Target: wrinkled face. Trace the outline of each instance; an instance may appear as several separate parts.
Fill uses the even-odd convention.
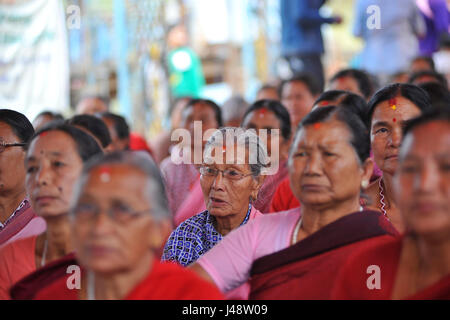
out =
[[[233,156],[235,161],[229,161],[236,164],[218,164],[214,163],[209,165],[204,164],[210,171],[215,169],[224,171],[227,170],[230,176],[241,175],[246,175],[237,181],[223,176],[220,171],[216,177],[202,174],[200,180],[201,185],[207,210],[214,216],[219,216],[224,217],[239,214],[247,211],[250,198],[256,199],[261,184],[260,179],[257,180],[250,175],[251,173],[248,155],[245,146],[226,146],[225,151],[217,149],[217,152],[222,152],[223,156],[223,163],[226,163],[227,152],[234,148],[234,152]],[[216,150],[213,150],[212,155],[214,158]]]
[[[423,235],[439,235],[448,236],[450,232],[450,126],[448,122],[440,121],[435,121],[417,127],[406,136],[400,154],[399,167],[394,179],[395,186],[394,190],[397,201],[407,228],[415,233]]]
[[[34,210],[37,214],[43,217],[50,217],[68,213],[73,189],[74,185],[82,170],[83,163],[78,153],[76,144],[70,136],[64,132],[60,131],[49,131],[42,134],[33,140],[30,146],[26,156],[25,166],[26,170],[26,190]]]
[[[191,147],[194,148],[194,143],[204,146],[206,144],[206,140],[210,137],[206,137],[203,141],[203,136],[206,131],[210,129],[218,129],[218,124],[216,118],[215,113],[213,109],[210,105],[203,103],[198,103],[183,110],[183,127],[189,130],[191,135]],[[202,127],[201,135],[195,136],[194,133],[194,125],[196,121],[201,121]]]
[[[102,100],[95,98],[85,98],[77,105],[76,109],[76,113],[79,114],[84,114],[93,115],[96,113],[100,113],[108,111],[108,107]]]
[[[94,168],[89,175],[85,184],[80,193],[74,200],[73,211],[73,238],[76,252],[81,263],[87,268],[99,273],[115,273],[129,270],[136,266],[143,257],[152,254],[153,244],[153,237],[157,236],[158,232],[154,232],[156,227],[151,215],[152,207],[151,200],[148,196],[149,192],[146,175],[138,169],[125,165],[112,165],[112,166]]]
[[[393,175],[396,170],[400,145],[402,141],[402,132],[405,121],[409,120],[421,114],[421,110],[409,100],[402,97],[396,97],[394,101],[385,101],[380,103],[376,108],[373,114],[371,124],[371,144],[375,162],[382,171]]]
[[[357,82],[354,78],[350,77],[342,77],[337,79],[330,83],[330,90],[339,90],[348,91],[364,97],[363,93],[360,90]]]
[[[293,81],[284,85],[281,99],[282,103],[287,109],[290,115],[293,128],[296,128],[300,121],[310,112],[314,102],[315,98],[308,88],[303,82],[297,81]]]
[[[279,154],[274,156],[277,160],[287,151],[285,147],[289,144],[281,135],[281,122],[272,111],[263,108],[250,113],[247,115],[242,124],[243,129],[255,129],[256,132],[266,145],[269,157],[272,157],[272,144],[280,146],[278,148]],[[266,134],[261,134],[261,130],[265,130]],[[272,132],[271,130],[278,130],[278,133],[275,131]]]
[[[301,129],[296,139],[293,151],[290,156],[289,167],[289,172],[292,190],[297,199],[305,206],[322,207],[332,207],[339,203],[353,199],[358,200],[360,193],[361,182],[364,180],[369,181],[371,172],[362,168],[357,155],[350,142],[351,135],[345,124],[333,119],[325,122],[307,126]]]
[[[4,151],[0,153],[0,194],[3,195],[9,195],[7,194],[15,195],[20,192],[24,192],[25,187],[24,183],[25,179],[25,170],[22,164],[24,163],[25,153],[23,147],[17,146],[6,147]],[[14,143],[21,143],[20,139],[15,135],[11,127],[7,124],[0,121],[0,140],[7,144]]]

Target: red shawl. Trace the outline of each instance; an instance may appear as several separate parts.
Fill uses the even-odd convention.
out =
[[[161,263],[155,259],[152,268],[147,277],[132,290],[124,300],[223,300],[223,296],[217,288],[211,283],[206,281],[193,272],[176,264],[170,263]],[[78,289],[70,290],[66,286],[68,275],[54,282],[50,285],[40,291],[35,298],[37,300],[78,300]]]
[[[336,277],[337,272],[352,251],[358,248],[363,248],[368,246],[378,238],[390,238],[399,234],[380,212],[370,211],[365,211],[348,215],[324,227],[320,230],[294,245],[273,254],[260,258],[254,262],[251,272],[251,288],[250,299],[262,300],[271,299],[295,300],[304,299],[329,299],[331,295],[331,289]]]
[[[396,238],[392,239],[378,239],[369,249],[354,251],[340,271],[332,291],[332,299],[373,300],[387,300],[391,298],[402,247],[403,238]],[[450,274],[436,283],[405,299],[420,300],[427,300],[434,299],[439,300],[446,299],[450,299]],[[371,266],[375,266],[379,267],[379,278],[380,284],[379,289],[373,286],[374,282],[369,278],[376,273],[372,270],[367,270]]]

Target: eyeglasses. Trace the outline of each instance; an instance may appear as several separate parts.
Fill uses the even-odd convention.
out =
[[[14,147],[18,146],[22,147],[26,145],[26,143],[6,143],[5,141],[1,140],[0,141],[0,153],[2,153],[6,148],[10,147]]]
[[[200,173],[202,176],[209,177],[217,177],[220,171],[222,173],[223,177],[229,180],[234,180],[234,181],[242,179],[245,177],[252,175],[252,173],[248,174],[244,174],[237,171],[233,169],[220,170],[209,167],[201,167],[200,169]]]
[[[137,218],[149,213],[152,209],[148,209],[140,211],[135,211],[130,208],[126,206],[117,206],[115,207],[110,207],[108,210],[104,211],[108,216],[111,219],[115,222],[122,224],[125,224]],[[85,203],[81,203],[72,210],[72,211],[75,216],[79,221],[88,222],[94,221],[102,211],[99,207],[93,204]]]

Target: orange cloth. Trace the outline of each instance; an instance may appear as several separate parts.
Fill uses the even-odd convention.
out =
[[[272,201],[270,207],[270,213],[277,212],[286,211],[295,208],[300,207],[300,202],[295,197],[291,189],[290,185],[289,176],[280,183],[275,192],[273,196]]]
[[[225,299],[220,292],[213,284],[201,278],[195,273],[176,264],[170,263],[161,263],[155,258],[153,266],[147,277],[131,291],[125,300],[220,300]],[[67,288],[67,280],[70,275],[67,275],[40,291],[36,296],[36,300],[78,300],[78,290],[71,290]]]
[[[10,299],[9,290],[13,284],[20,280],[25,276],[36,270],[35,255],[36,240],[37,236],[34,236],[12,242],[0,249],[0,300],[5,300]]]

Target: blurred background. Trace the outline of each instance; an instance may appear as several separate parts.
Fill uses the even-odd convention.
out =
[[[185,26],[187,44],[199,59],[205,82],[201,96],[212,99],[220,104],[233,95],[240,94],[250,101],[254,99],[258,88],[265,83],[276,83],[278,78],[283,78],[284,67],[280,57],[281,25],[279,0],[48,0],[0,0],[0,104],[14,107],[23,112],[32,120],[41,110],[54,110],[71,117],[80,98],[87,95],[103,96],[110,102],[111,110],[125,117],[134,131],[149,139],[170,126],[169,110],[175,96],[170,89],[170,81],[177,81],[169,76],[168,57],[171,49],[168,43],[168,32],[176,24]],[[340,68],[357,65],[357,55],[362,47],[361,41],[351,35],[354,0],[331,0],[320,9],[323,16],[342,16],[342,23],[338,25],[323,24],[322,29],[326,52],[323,58],[326,79]],[[178,64],[183,67],[183,55],[179,55]]]

